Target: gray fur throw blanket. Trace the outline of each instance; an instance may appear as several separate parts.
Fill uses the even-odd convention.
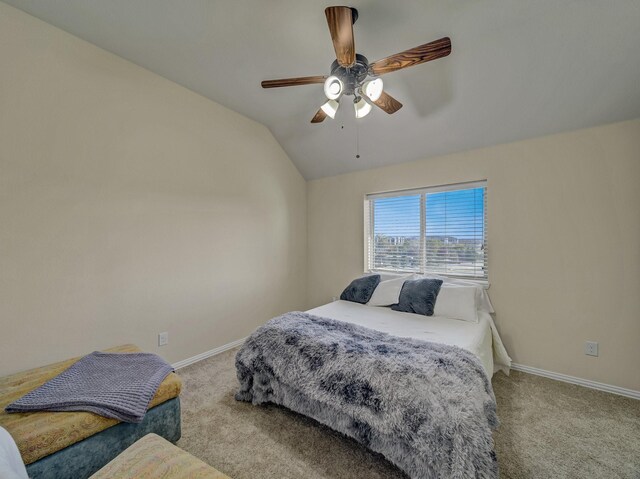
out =
[[[132,423],[141,423],[149,405],[159,386],[166,376],[173,371],[173,367],[157,355],[149,353],[105,353],[96,351],[82,358],[60,374],[4,408],[9,413],[43,411],[87,411],[106,417]]]
[[[498,426],[495,399],[491,384],[479,360],[471,353],[458,347],[393,336],[357,325],[298,312],[290,312],[273,319],[255,331],[236,355],[236,368],[240,386],[235,399],[256,404],[274,403],[310,417],[352,438],[384,456],[414,479],[433,478],[498,478],[498,468],[491,431]]]

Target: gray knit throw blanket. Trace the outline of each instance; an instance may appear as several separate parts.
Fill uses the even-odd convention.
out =
[[[236,356],[236,366],[240,387],[235,399],[256,404],[274,403],[310,417],[352,438],[384,456],[413,478],[498,478],[498,467],[491,433],[498,425],[495,399],[491,384],[480,362],[472,353],[457,347],[394,336],[348,323],[292,311],[272,320],[252,333]]]
[[[164,378],[173,371],[172,366],[155,354],[147,353],[110,353],[94,352],[82,358],[62,373],[4,408],[8,413],[40,411],[86,411],[125,422],[140,423],[143,419],[150,402]]]

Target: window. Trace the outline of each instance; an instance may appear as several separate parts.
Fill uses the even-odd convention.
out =
[[[432,273],[483,280],[487,280],[486,229],[486,181],[379,194],[366,195],[365,204],[365,258],[366,270]]]

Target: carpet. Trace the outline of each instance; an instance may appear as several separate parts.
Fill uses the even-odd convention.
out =
[[[234,364],[236,348],[179,370],[183,381],[182,401],[182,437],[177,445],[235,479],[280,479],[406,479],[405,475],[379,455],[372,452],[355,442],[305,417],[276,406],[258,407],[234,400],[234,395],[238,386]],[[501,425],[494,435],[502,478],[514,479],[537,478],[613,478],[640,479],[640,401],[584,388],[514,371],[509,377],[499,373],[492,378]]]

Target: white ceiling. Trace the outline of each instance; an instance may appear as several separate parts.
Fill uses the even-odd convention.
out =
[[[308,123],[323,101],[322,84],[265,90],[259,84],[264,79],[327,74],[334,55],[323,10],[331,2],[307,0],[4,0],[10,4],[165,77],[266,125],[307,180],[322,177],[627,119],[640,117],[640,0],[405,0],[399,1],[353,0],[350,5],[359,9],[359,18],[354,27],[357,51],[372,61],[447,35],[453,40],[451,56],[384,76],[385,90],[405,105],[393,116],[377,109],[356,124],[352,109],[343,107],[335,119],[316,125]],[[360,158],[355,158],[358,133]]]

